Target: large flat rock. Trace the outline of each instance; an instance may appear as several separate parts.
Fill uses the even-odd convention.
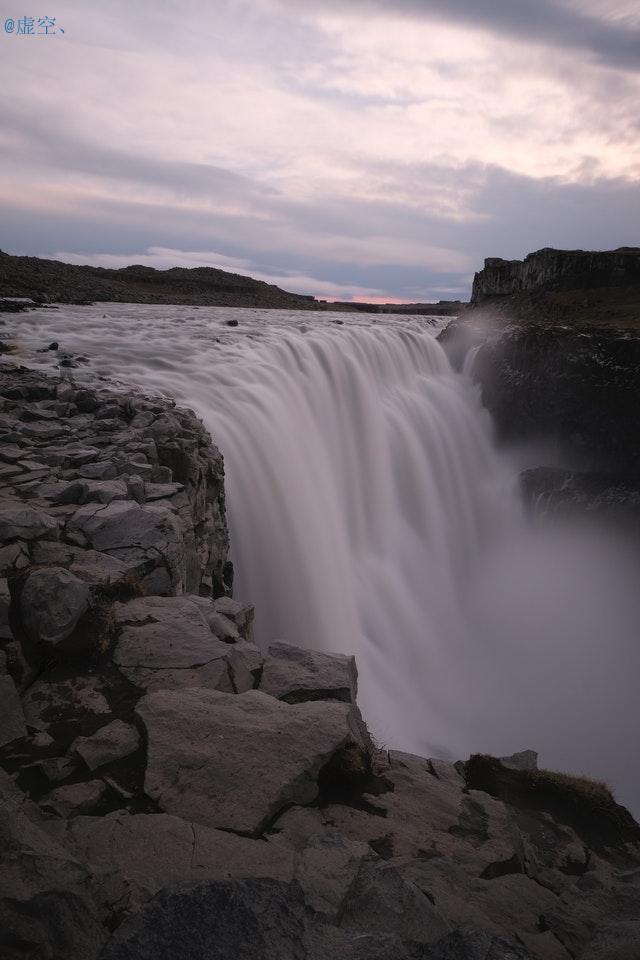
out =
[[[161,810],[216,827],[248,835],[259,835],[276,814],[291,803],[311,803],[318,794],[317,778],[322,767],[342,747],[359,739],[350,706],[342,703],[311,703],[288,705],[256,690],[233,696],[202,688],[150,693],[137,705],[136,712],[144,725],[148,739],[148,762],[145,780],[145,792],[159,803]]]
[[[129,680],[145,690],[203,686],[231,691],[227,662],[230,647],[214,637],[199,607],[187,597],[146,597],[115,605],[114,613],[121,632],[114,655],[114,661]]]
[[[187,881],[253,877],[268,877],[285,880],[293,877],[293,852],[283,844],[248,839],[165,814],[146,814],[130,815],[123,812],[106,818],[79,816],[65,824],[54,824],[48,828],[54,837],[59,834],[82,862],[90,864],[94,878],[95,898],[108,904],[117,901],[124,912],[133,912],[163,888]]]

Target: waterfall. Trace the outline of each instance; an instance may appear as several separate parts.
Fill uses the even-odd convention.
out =
[[[236,596],[255,602],[259,643],[277,638],[310,648],[356,655],[360,678],[359,703],[379,743],[419,753],[460,758],[475,750],[500,754],[528,747],[539,749],[546,765],[608,777],[629,803],[637,796],[640,773],[635,755],[636,684],[640,655],[636,634],[640,618],[633,558],[613,535],[589,527],[541,524],[525,516],[517,494],[517,463],[495,447],[490,420],[468,375],[473,356],[459,375],[452,369],[429,320],[418,318],[343,316],[338,324],[325,314],[234,310],[239,326],[231,332],[224,309],[113,305],[28,313],[21,318],[22,350],[35,363],[52,364],[52,355],[34,353],[47,340],[59,339],[66,349],[86,353],[91,362],[77,376],[115,378],[173,396],[198,410],[224,454]]]

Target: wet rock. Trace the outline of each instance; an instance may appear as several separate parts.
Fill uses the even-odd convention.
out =
[[[33,642],[43,643],[53,648],[57,647],[72,634],[79,620],[89,608],[90,594],[88,585],[68,571],[60,567],[52,567],[34,571],[28,578],[21,595],[20,602],[23,625]]]
[[[26,736],[27,732],[25,724],[25,720],[20,700],[13,681],[9,675],[0,675],[0,747]]]
[[[357,675],[354,658],[336,654],[328,654],[301,648],[282,642],[277,642],[269,646],[260,683],[260,690],[289,703],[296,703],[311,700],[336,700],[355,703],[357,688]]]
[[[71,752],[79,755],[90,770],[94,771],[107,764],[125,758],[138,749],[140,742],[138,731],[134,727],[119,720],[114,720],[89,737],[79,737],[72,743]]]
[[[317,779],[321,769],[339,748],[360,739],[346,704],[309,703],[291,706],[254,690],[237,696],[201,689],[186,689],[177,691],[160,691],[148,695],[137,705],[136,713],[144,725],[148,740],[148,761],[144,790],[157,801],[163,811],[247,835],[258,835],[274,816],[290,803],[311,803],[319,793]]]

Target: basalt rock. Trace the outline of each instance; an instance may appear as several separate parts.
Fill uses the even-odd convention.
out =
[[[532,750],[503,759],[473,758],[465,765],[374,748],[357,709],[354,659],[275,642],[261,650],[252,640],[253,606],[232,598],[221,457],[195,416],[166,402],[103,389],[90,390],[24,370],[0,366],[0,414],[7,429],[0,448],[6,494],[0,505],[0,834],[0,954],[14,960],[207,960],[264,956],[290,960],[599,960],[637,955],[637,905],[640,887],[640,828],[603,788],[538,770]]]

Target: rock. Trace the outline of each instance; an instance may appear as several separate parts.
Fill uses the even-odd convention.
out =
[[[254,609],[253,604],[243,604],[229,597],[219,597],[213,601],[214,610],[229,620],[234,622],[240,635],[244,640],[253,641],[253,631]]]
[[[516,770],[531,771],[538,769],[538,755],[536,751],[530,750],[525,750],[508,756],[499,758],[501,763],[508,768]]]
[[[10,640],[14,638],[9,623],[9,610],[11,603],[11,597],[8,582],[6,578],[0,576],[0,641]]]
[[[126,488],[130,497],[140,504],[144,503],[146,498],[145,487],[145,482],[139,475],[133,475],[128,477],[126,484]]]
[[[43,512],[24,505],[19,502],[7,501],[0,504],[0,541],[4,544],[15,540],[32,541],[40,538],[50,540],[58,538],[58,524],[55,519]]]
[[[114,660],[124,675],[139,687],[149,690],[196,686],[204,686],[232,691],[225,657],[229,648],[213,637],[198,607],[187,597],[146,597],[115,605],[114,613],[121,632],[114,655]]]
[[[260,690],[289,703],[296,703],[312,700],[336,700],[355,703],[357,688],[357,675],[354,658],[337,654],[327,654],[293,646],[283,642],[276,642],[269,646],[260,682]]]
[[[78,534],[95,550],[108,553],[120,549],[130,549],[132,545],[142,549],[151,557],[156,557],[156,566],[163,560],[170,573],[173,593],[182,592],[186,575],[183,532],[177,517],[168,508],[155,505],[142,506],[130,501],[114,501],[105,507],[87,505],[79,508],[67,525],[65,533],[68,538]]]
[[[235,692],[241,693],[258,687],[264,663],[264,658],[259,649],[255,644],[244,640],[240,640],[230,647],[226,659],[231,675]]]
[[[23,695],[22,702],[27,722],[35,724],[42,722],[47,723],[56,723],[61,721],[91,719],[110,713],[110,707],[102,691],[103,682],[101,677],[85,677],[81,676],[59,681],[43,679],[36,680]]]
[[[382,935],[371,936],[341,931],[307,906],[298,884],[266,879],[250,879],[200,883],[162,892],[134,916],[125,921],[105,948],[100,960],[197,960],[255,960],[259,958],[278,960],[326,960],[333,957],[342,960],[418,960],[429,956],[425,952],[417,953],[417,945],[405,944],[397,937]]]
[[[8,675],[0,675],[0,747],[26,736],[27,732],[21,703],[13,681]]]
[[[148,763],[145,778],[145,792],[159,803],[161,810],[213,826],[248,835],[258,835],[277,814],[291,803],[311,803],[318,794],[318,776],[322,768],[340,748],[358,741],[360,734],[353,727],[350,706],[340,703],[308,703],[290,706],[255,690],[236,696],[203,689],[185,689],[177,691],[159,691],[148,695],[137,704],[136,713],[144,725],[148,741]]]
[[[117,902],[121,911],[134,912],[164,888],[188,881],[193,882],[208,879],[224,880],[229,878],[264,877],[287,880],[293,876],[293,853],[283,845],[250,840],[164,814],[132,815],[116,813],[106,818],[80,816],[69,822],[64,831],[64,840],[82,862],[90,864],[95,872],[95,897],[108,904]]]
[[[85,892],[90,872],[61,844],[56,842],[25,815],[29,805],[13,799],[5,794],[0,809],[0,953],[6,958],[36,958],[42,960],[89,960],[96,957],[107,935],[95,904]]]
[[[50,809],[62,817],[71,817],[94,811],[102,799],[106,790],[105,784],[100,780],[83,782],[57,787],[44,797],[41,803],[45,808]]]
[[[107,764],[125,758],[138,749],[140,741],[139,733],[134,727],[119,720],[114,720],[89,737],[79,737],[72,743],[71,752],[79,755],[90,770],[94,771]]]
[[[118,475],[118,471],[116,466],[112,460],[103,460],[83,465],[79,468],[78,472],[80,476],[88,479],[107,480],[115,479]]]
[[[81,618],[89,609],[90,595],[89,587],[81,580],[68,571],[60,567],[51,567],[34,571],[28,577],[20,598],[20,606],[23,625],[32,641],[56,648],[72,634]]]
[[[75,773],[78,768],[76,763],[72,759],[68,758],[56,757],[40,761],[37,765],[48,781],[55,783],[66,779]]]

